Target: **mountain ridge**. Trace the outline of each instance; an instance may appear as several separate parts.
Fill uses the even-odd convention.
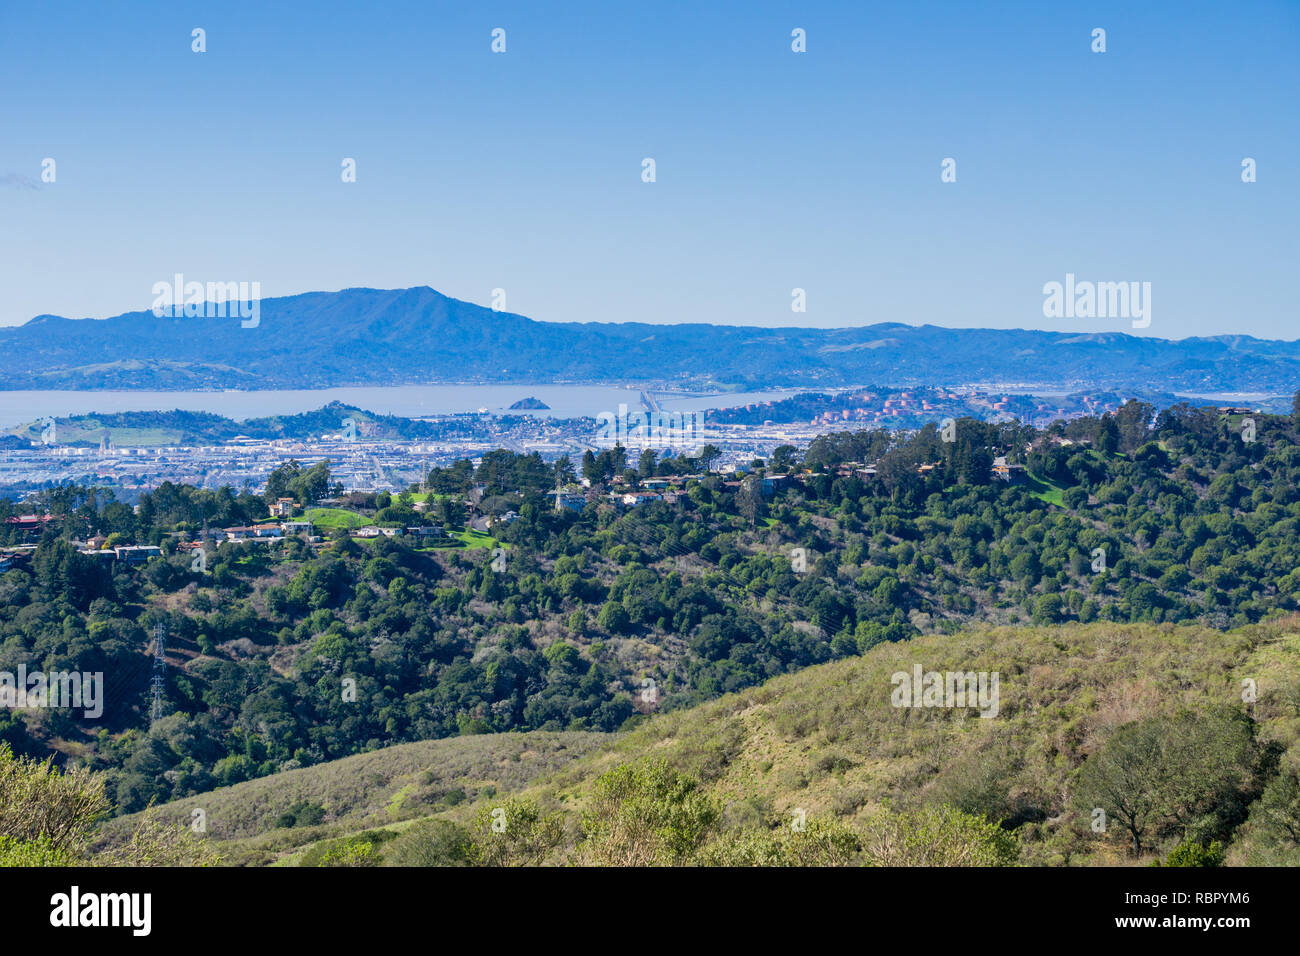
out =
[[[848,387],[870,381],[894,385],[1005,382],[1117,388],[1139,387],[1208,392],[1249,391],[1289,393],[1300,383],[1300,343],[1233,334],[1173,340],[1131,336],[1127,333],[955,328],[887,322],[830,329],[680,323],[546,322],[461,301],[424,286],[392,290],[358,288],[261,299],[256,327],[243,327],[239,317],[158,317],[146,310],[99,319],[40,315],[19,326],[0,329],[0,348],[12,358],[0,389],[106,389],[299,388],[468,382],[625,382],[685,387]]]

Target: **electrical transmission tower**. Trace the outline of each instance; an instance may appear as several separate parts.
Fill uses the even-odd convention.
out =
[[[150,717],[151,724],[162,718],[162,708],[166,666],[165,657],[165,630],[162,623],[158,623],[155,627],[154,660],[152,683],[152,701]]]

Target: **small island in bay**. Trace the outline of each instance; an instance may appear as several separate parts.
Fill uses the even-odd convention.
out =
[[[530,396],[520,400],[510,405],[508,410],[550,410],[550,406],[538,399]]]

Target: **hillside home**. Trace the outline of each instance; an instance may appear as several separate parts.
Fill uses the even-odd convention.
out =
[[[994,479],[1010,482],[1022,480],[1026,473],[1025,466],[1018,464],[1008,464],[1006,457],[1002,456],[994,459],[991,469],[991,474]]]
[[[565,509],[580,512],[586,507],[586,497],[582,494],[574,494],[558,492],[555,495],[555,510],[558,511]]]
[[[405,533],[404,529],[399,527],[389,527],[365,526],[353,532],[354,536],[362,538],[394,537],[401,536]]]
[[[5,519],[6,525],[22,533],[26,540],[34,540],[45,527],[52,522],[58,520],[55,516],[48,514],[41,515],[30,514],[19,516],[12,516]]]
[[[148,560],[162,555],[161,547],[153,546],[122,546],[114,549],[116,559],[128,564],[142,563]]]
[[[223,529],[227,540],[235,541],[250,540],[273,540],[283,538],[283,533],[279,525],[259,525],[255,526],[241,526]]]
[[[39,515],[35,514],[12,516],[5,519],[7,525],[16,526],[18,530],[36,530],[55,520],[54,516],[50,514]]]

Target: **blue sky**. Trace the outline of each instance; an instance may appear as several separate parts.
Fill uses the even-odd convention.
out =
[[[0,324],[20,323],[39,313],[99,317],[150,306],[152,285],[179,272],[196,281],[260,281],[263,297],[321,289],[425,285],[483,305],[502,287],[510,310],[548,321],[684,321],[833,327],[878,322],[1132,332],[1124,319],[1044,319],[1042,285],[1074,272],[1080,279],[1151,282],[1151,326],[1133,333],[1167,338],[1234,333],[1296,339],[1300,246],[1300,2],[1186,3],[516,3],[108,4],[10,3],[0,8]],[[792,28],[807,30],[807,54],[790,52]],[[1242,157],[1257,160],[1258,182],[1241,183]],[[342,158],[356,158],[357,183],[340,182]],[[957,160],[957,183],[939,182],[944,157]],[[44,157],[56,159],[57,182],[39,184]],[[490,52],[492,28],[506,29],[507,53]],[[807,313],[791,313],[792,288],[806,289]],[[207,53],[191,52],[192,28],[207,30]],[[1107,53],[1090,51],[1093,28],[1106,29]],[[656,159],[657,182],[641,182],[642,158]]]

